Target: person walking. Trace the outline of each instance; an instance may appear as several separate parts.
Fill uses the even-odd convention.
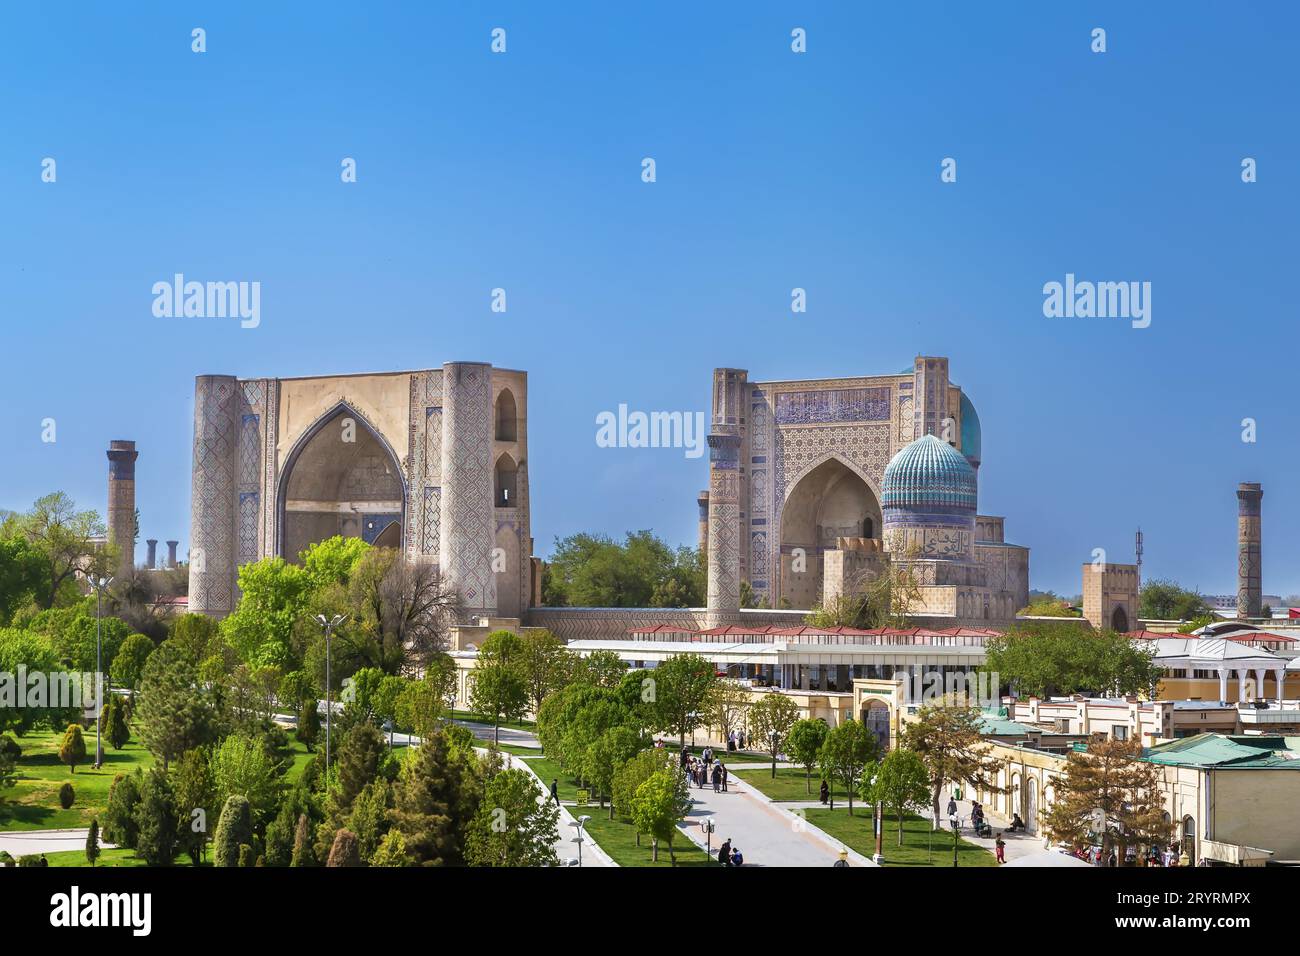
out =
[[[729,773],[725,765],[721,765],[721,788],[723,793],[728,792],[728,779]]]
[[[831,864],[836,868],[846,868],[850,866],[848,859],[847,850],[841,850],[835,863]]]
[[[996,861],[1000,864],[1005,863],[1005,844],[1000,831],[997,835],[995,843],[995,851]]]
[[[554,777],[550,787],[550,795],[557,807],[560,806],[560,800],[558,796],[558,779]]]
[[[829,787],[827,782],[824,778],[821,782],[819,791],[820,801],[823,804],[827,804],[829,797]]]

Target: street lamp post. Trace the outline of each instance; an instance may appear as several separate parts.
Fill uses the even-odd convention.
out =
[[[954,813],[950,818],[950,823],[954,834],[953,855],[953,866],[958,867],[958,838],[960,823],[958,816]]]
[[[578,866],[582,867],[582,848],[584,827],[591,818],[589,815],[580,815],[577,820],[570,822],[570,826],[575,827],[576,834],[572,841],[577,844],[578,850]]]
[[[105,701],[104,695],[100,692],[103,688],[102,649],[102,593],[113,581],[113,577],[86,573],[86,580],[96,593],[96,680],[100,686],[96,688],[97,707],[96,728],[96,757],[94,765],[96,769],[101,769],[104,758],[102,743],[102,723]],[[107,690],[111,694],[111,683]]]
[[[322,626],[325,635],[327,656],[326,691],[326,755],[325,768],[327,772],[330,764],[332,715],[331,680],[331,638],[333,630],[346,618],[341,614],[336,615],[331,619],[327,619],[324,614],[317,614],[315,620]]]

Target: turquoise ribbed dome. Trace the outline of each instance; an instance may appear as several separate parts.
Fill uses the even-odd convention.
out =
[[[975,469],[960,452],[934,435],[925,435],[909,444],[894,456],[885,469],[882,484],[882,505],[884,509],[901,509],[920,511],[937,508],[947,510],[955,509],[973,512],[977,509],[977,481]]]

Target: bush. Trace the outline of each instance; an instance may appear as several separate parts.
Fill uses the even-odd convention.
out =
[[[71,808],[75,801],[75,792],[70,782],[66,782],[61,785],[58,794],[59,802],[61,807],[66,810]]]
[[[248,800],[241,795],[235,794],[228,797],[223,807],[214,838],[214,864],[218,867],[235,867],[240,865],[241,846],[250,845],[253,838],[250,806]]]
[[[103,828],[103,838],[107,842],[131,849],[136,849],[138,838],[138,825],[135,818],[136,808],[140,801],[140,788],[141,776],[138,772],[130,776],[118,775],[111,786],[104,815]]]
[[[13,737],[5,734],[0,736],[0,757],[8,757],[16,762],[22,755],[22,748]]]
[[[59,750],[60,761],[70,766],[70,772],[75,773],[75,765],[85,760],[86,754],[86,748],[80,724],[69,724]]]

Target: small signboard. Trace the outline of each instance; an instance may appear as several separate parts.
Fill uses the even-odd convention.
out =
[[[576,803],[583,806],[588,805],[590,800],[590,790],[586,788],[578,788],[576,791]]]

